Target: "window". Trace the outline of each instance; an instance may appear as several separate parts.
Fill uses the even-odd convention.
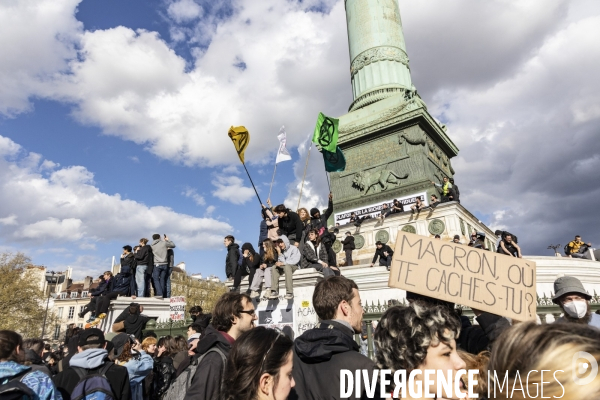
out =
[[[55,324],[54,335],[54,340],[58,340],[60,335],[61,326],[58,323],[56,326]]]
[[[78,292],[71,292],[71,293],[70,297],[73,298],[77,298]]]
[[[71,320],[72,320],[74,315],[75,309],[75,308],[76,307],[73,306],[69,307],[68,315],[68,319]]]
[[[84,298],[88,297],[88,291],[83,291],[81,295],[82,298]]]
[[[86,306],[80,306],[79,309],[79,313],[82,313],[85,307]]]
[[[67,293],[61,293],[60,295],[60,299],[66,299],[67,295]]]
[[[58,315],[57,313],[58,318],[62,318],[63,316],[64,307],[59,307],[58,310]]]

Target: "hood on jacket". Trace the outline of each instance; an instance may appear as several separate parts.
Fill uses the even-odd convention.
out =
[[[304,362],[309,364],[323,362],[330,360],[333,355],[350,351],[358,351],[359,345],[354,341],[353,334],[348,328],[334,321],[324,320],[319,323],[316,328],[307,331],[297,338],[294,343],[295,351],[299,358]],[[331,324],[334,329],[328,329]]]
[[[198,354],[203,354],[211,348],[215,346],[218,346],[229,351],[230,347],[231,347],[229,343],[222,334],[218,331],[210,324],[205,330],[202,339],[198,343],[195,352]]]
[[[70,366],[83,368],[88,369],[92,369],[96,368],[100,366],[104,363],[104,360],[108,357],[108,353],[106,349],[89,349],[82,352],[76,354],[71,358],[70,362]]]
[[[3,380],[7,380],[23,372],[31,369],[32,367],[19,364],[13,361],[8,361],[4,362],[0,362],[0,384]]]
[[[43,361],[40,355],[28,348],[25,352],[25,359],[33,364],[40,365],[44,365]]]
[[[290,247],[290,243],[289,240],[286,235],[281,235],[280,238],[283,242],[285,245],[285,250],[286,250]]]
[[[257,254],[252,245],[252,244],[247,242],[243,244],[241,249],[243,253],[245,250],[249,250],[249,252],[253,255]]]

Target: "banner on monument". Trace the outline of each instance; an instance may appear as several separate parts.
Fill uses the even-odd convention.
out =
[[[353,212],[359,217],[363,218],[368,215],[372,218],[375,218],[379,216],[383,208],[383,204],[388,204],[390,207],[394,199],[380,202],[359,208],[345,211],[334,215],[334,219],[335,223],[339,223],[340,225],[344,225],[350,222],[350,217]],[[397,198],[403,206],[405,212],[410,210],[410,206],[416,203],[416,199],[420,198],[427,207],[428,201],[426,192],[423,192],[403,197],[397,197]]]
[[[174,297],[170,297],[170,319],[173,321],[181,321],[185,320],[185,315],[186,301],[184,296],[176,296]]]
[[[264,307],[257,307],[258,320],[256,323],[257,326],[263,326],[269,328],[276,328],[282,331],[286,326],[293,331],[294,327],[294,314],[292,306],[288,306],[286,305],[278,307],[272,305],[268,305]]]
[[[398,231],[391,268],[388,286],[467,306],[517,320],[523,321],[536,319],[536,264],[532,261],[508,256],[405,232]]]

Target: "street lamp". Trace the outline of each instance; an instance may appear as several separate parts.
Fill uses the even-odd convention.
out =
[[[42,333],[41,338],[43,339],[45,334],[46,322],[48,312],[49,302],[51,295],[50,284],[54,284],[55,292],[56,290],[56,285],[63,283],[65,279],[65,275],[52,271],[45,273],[45,279],[48,284],[48,295],[46,308],[44,317]]]

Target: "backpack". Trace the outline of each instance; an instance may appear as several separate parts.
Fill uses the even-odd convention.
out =
[[[191,384],[193,378],[200,363],[206,355],[212,352],[216,352],[221,356],[223,364],[222,373],[223,375],[226,362],[226,356],[221,350],[216,347],[213,347],[200,356],[193,359],[189,366],[184,369],[179,376],[174,379],[169,387],[165,392],[162,399],[175,400],[183,400]]]
[[[78,367],[72,367],[80,378],[71,395],[71,400],[114,400],[115,396],[106,375],[105,375],[109,368],[114,365],[112,362],[107,362],[96,372],[90,373],[90,371],[86,369]]]
[[[3,400],[32,400],[38,397],[34,391],[21,381],[32,370],[27,370],[9,380],[8,382],[0,386],[0,398]]]
[[[567,256],[571,254],[570,248],[569,245],[571,242],[568,243],[568,244],[564,246],[564,252],[566,256],[567,254]]]

